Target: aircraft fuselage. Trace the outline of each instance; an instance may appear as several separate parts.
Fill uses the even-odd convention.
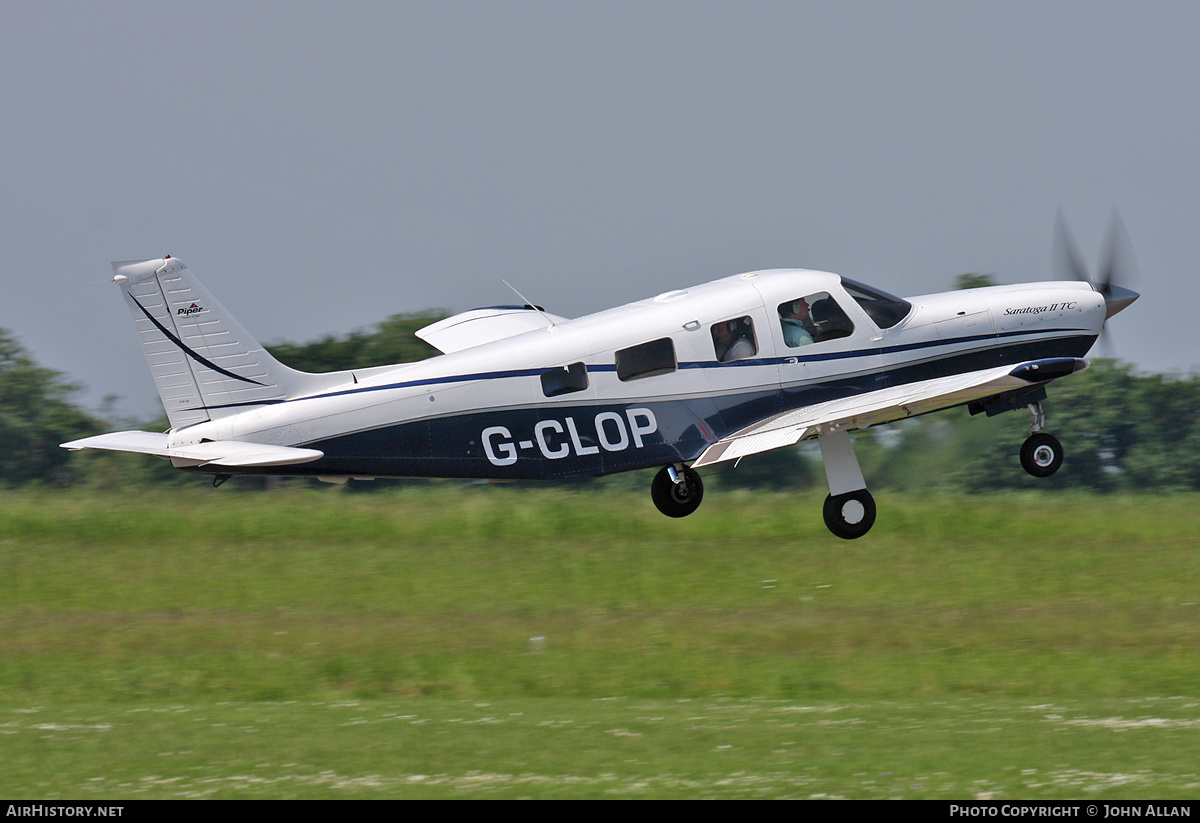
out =
[[[880,325],[834,274],[801,270],[773,270],[736,276],[389,369],[375,369],[355,382],[284,400],[209,405],[224,416],[170,432],[172,446],[235,440],[319,449],[323,458],[299,465],[241,468],[196,467],[195,471],[349,477],[567,478],[688,462],[722,438],[766,417],[810,405],[945,376],[1044,358],[1080,358],[1091,348],[1105,321],[1105,299],[1084,282],[1053,282],[983,288],[907,298],[912,309],[887,328]],[[830,319],[783,323],[795,301],[814,314],[820,306]],[[740,355],[720,348],[737,335]]]

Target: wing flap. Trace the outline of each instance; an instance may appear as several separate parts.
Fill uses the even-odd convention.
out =
[[[246,467],[288,465],[310,462],[325,456],[320,450],[237,441],[212,441],[182,446],[170,446],[168,434],[137,431],[110,433],[64,443],[60,446],[69,450],[96,449],[148,454],[170,459],[174,465],[181,467],[213,466]]]
[[[691,466],[696,468],[794,444],[825,429],[834,430],[866,429],[870,426],[969,402],[1047,381],[1087,367],[1084,360],[1056,358],[953,375],[875,391],[804,407],[769,417],[734,433],[709,446]]]

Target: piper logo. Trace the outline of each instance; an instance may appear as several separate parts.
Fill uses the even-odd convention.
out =
[[[607,451],[621,451],[631,447],[640,448],[644,447],[643,437],[657,431],[657,422],[652,410],[645,408],[627,409],[624,415],[609,411],[596,414],[589,428],[585,422],[581,428],[573,418],[540,420],[533,426],[533,437],[527,440],[515,439],[510,430],[503,426],[495,426],[484,429],[481,434],[485,455],[494,466],[507,466],[516,463],[522,451],[536,451],[548,460],[561,459],[571,455],[582,456],[597,454],[602,448]]]
[[[205,311],[205,309],[194,302],[189,307],[182,307],[177,310],[177,316],[188,316]]]

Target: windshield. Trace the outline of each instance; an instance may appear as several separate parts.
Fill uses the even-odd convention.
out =
[[[841,282],[848,293],[881,329],[890,328],[900,322],[913,309],[909,302],[879,290],[870,287],[844,277]]]

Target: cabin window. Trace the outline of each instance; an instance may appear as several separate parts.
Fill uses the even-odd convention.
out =
[[[827,292],[820,292],[783,303],[778,308],[785,344],[789,347],[794,348],[849,336],[854,332],[854,325],[844,311]]]
[[[663,338],[621,350],[616,351],[616,367],[618,379],[622,381],[628,381],[674,372],[677,367],[674,347],[670,338]]]
[[[912,309],[912,303],[884,292],[864,285],[855,281],[843,278],[843,286],[850,295],[868,315],[877,326],[882,329],[890,328],[900,322]]]
[[[718,322],[711,327],[711,331],[716,357],[719,362],[728,362],[753,357],[758,350],[752,319],[748,316]]]
[[[584,390],[588,388],[587,368],[583,362],[577,362],[568,365],[548,370],[541,373],[540,378],[543,392],[546,397],[552,397]]]

